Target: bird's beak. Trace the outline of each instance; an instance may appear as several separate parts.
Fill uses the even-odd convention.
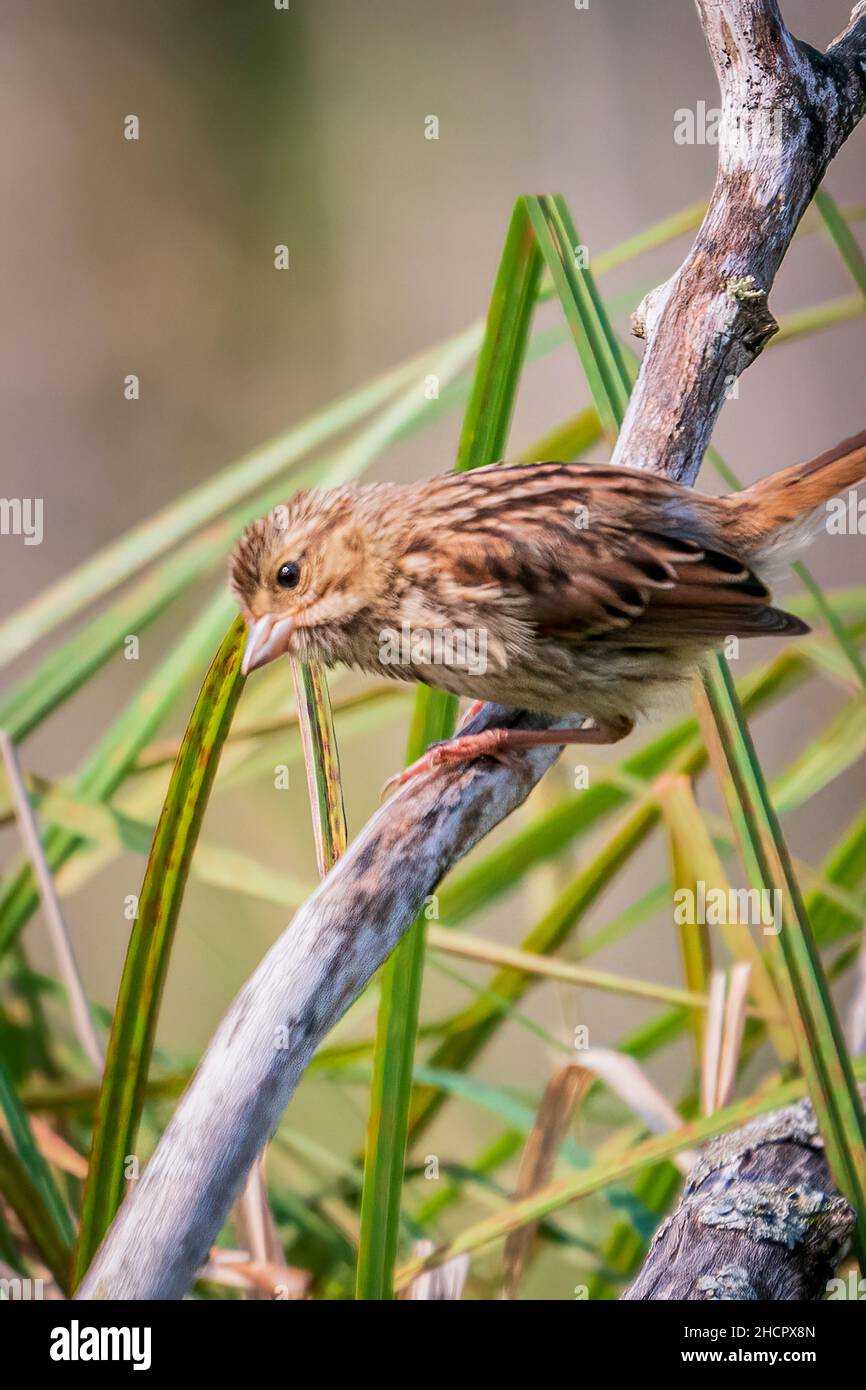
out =
[[[242,675],[247,675],[253,670],[266,664],[287,651],[289,638],[294,626],[293,618],[267,614],[250,625],[241,668]]]

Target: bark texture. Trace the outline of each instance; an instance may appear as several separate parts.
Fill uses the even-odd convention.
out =
[[[767,302],[772,283],[802,215],[818,187],[827,166],[863,114],[866,97],[866,3],[857,4],[848,27],[823,54],[798,41],[787,31],[776,0],[696,0],[720,87],[722,116],[719,129],[717,178],[706,216],[687,259],[675,275],[648,295],[633,317],[633,332],[647,340],[647,349],[612,462],[657,471],[686,483],[693,484],[719,412],[733,383],[778,328]]]
[[[642,1271],[623,1296],[625,1300],[753,1301],[814,1300],[825,1296],[827,1284],[848,1249],[854,1221],[852,1209],[834,1187],[810,1102],[805,1100],[712,1141],[692,1171],[677,1209],[657,1231]]]

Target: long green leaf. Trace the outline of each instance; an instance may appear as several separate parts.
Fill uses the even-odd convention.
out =
[[[0,1192],[18,1214],[44,1260],[64,1289],[68,1287],[69,1267],[74,1231],[69,1212],[52,1176],[50,1168],[37,1147],[26,1112],[19,1100],[7,1071],[0,1058],[0,1109],[4,1114],[14,1149],[8,1147],[0,1130]]]
[[[48,1206],[37,1182],[22,1159],[8,1143],[0,1129],[0,1193],[18,1217],[45,1263],[63,1291],[68,1291],[71,1243],[58,1226],[55,1215]]]
[[[292,662],[292,672],[314,828],[315,846],[320,877],[324,877],[344,851],[347,843],[347,831],[338,748],[326,675],[322,666]]]
[[[123,1197],[125,1157],[133,1153],[152,1053],[159,1010],[173,939],[190,865],[222,747],[244,682],[239,670],[245,629],[241,619],[237,618],[224,639],[209,670],[189,722],[151,848],[118,995],[95,1122],[88,1178],[84,1193],[75,1267],[76,1283],[85,1272]]]
[[[580,265],[579,239],[564,200],[560,197],[543,196],[526,199],[530,220],[572,333],[602,426],[610,442],[614,442],[625,413],[631,384],[629,372],[588,267]]]
[[[772,940],[777,949],[777,982],[795,1034],[800,1060],[836,1182],[853,1207],[857,1216],[855,1239],[862,1262],[866,1259],[866,1119],[849,1057],[790,858],[725,661],[713,657],[705,685],[738,804],[738,821],[753,878],[764,888],[782,892],[782,930]]]
[[[815,194],[814,205],[826,229],[842,260],[866,300],[866,258],[851,230],[846,218],[830,194],[822,188]]]

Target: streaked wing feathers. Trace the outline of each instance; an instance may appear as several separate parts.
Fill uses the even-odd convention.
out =
[[[452,546],[456,543],[464,580],[498,585],[510,610],[534,625],[539,635],[567,642],[627,642],[634,645],[664,645],[761,634],[801,633],[809,630],[800,620],[771,606],[769,590],[749,568],[723,548],[725,503],[696,494],[657,475],[602,466],[551,464],[495,465],[469,473],[442,477],[432,496],[433,512],[447,518]]]

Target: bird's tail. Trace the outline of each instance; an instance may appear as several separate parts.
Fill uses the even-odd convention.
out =
[[[866,430],[812,459],[772,474],[742,492],[730,495],[729,500],[737,510],[739,527],[747,543],[748,557],[758,568],[765,567],[778,554],[789,560],[797,549],[811,540],[816,531],[828,525],[830,514],[827,504],[830,500],[866,481]],[[837,509],[840,517],[839,532],[849,529],[843,523],[851,510],[840,503]]]

